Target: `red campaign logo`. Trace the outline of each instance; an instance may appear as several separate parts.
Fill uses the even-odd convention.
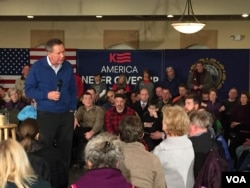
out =
[[[131,63],[131,53],[129,52],[126,52],[122,53],[110,53],[109,58],[110,63],[121,63],[119,64],[127,63]]]

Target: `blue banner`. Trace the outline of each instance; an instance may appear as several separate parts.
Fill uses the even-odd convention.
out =
[[[164,63],[164,59],[163,57],[164,51],[160,50],[148,50],[144,51],[124,50],[77,50],[77,73],[83,77],[84,82],[87,87],[94,83],[94,76],[97,72],[102,74],[102,80],[110,87],[115,83],[120,73],[121,74],[125,74],[127,77],[127,83],[133,87],[141,77],[143,69],[147,69],[150,71],[152,80],[155,82],[159,82],[160,79],[161,81],[163,76],[162,72]]]
[[[82,76],[85,83],[85,88],[94,83],[94,75],[100,72],[103,76],[103,81],[110,87],[115,83],[119,74],[125,74],[127,77],[127,82],[133,87],[141,77],[143,69],[148,69],[150,70],[153,81],[160,84],[165,78],[165,71],[166,67],[170,66],[175,67],[176,75],[180,77],[183,83],[186,83],[189,72],[195,67],[193,66],[196,61],[203,61],[205,67],[212,75],[215,83],[215,87],[218,88],[219,96],[223,99],[227,97],[228,90],[233,87],[237,88],[239,92],[249,90],[249,49],[237,50],[230,49],[228,50],[188,50],[181,50],[77,50],[77,73]]]

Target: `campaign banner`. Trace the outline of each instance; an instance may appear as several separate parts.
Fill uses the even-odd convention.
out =
[[[90,85],[94,83],[94,76],[97,72],[102,74],[102,79],[110,88],[115,83],[120,73],[127,75],[127,83],[133,87],[141,77],[143,69],[147,69],[151,72],[152,80],[157,84],[155,85],[162,83],[166,78],[166,73],[165,71],[166,67],[171,66],[175,69],[176,76],[180,77],[182,82],[186,83],[189,72],[194,70],[194,64],[198,61],[202,61],[205,68],[209,71],[213,78],[214,82],[214,87],[218,90],[218,94],[221,100],[227,98],[228,90],[233,87],[237,88],[239,92],[245,91],[249,91],[249,61],[250,59],[249,54],[249,49],[201,49],[203,50],[195,49],[178,49],[174,50],[77,50],[76,67],[77,65],[76,71],[83,79],[86,89]]]
[[[106,83],[108,87],[112,87],[112,86],[117,80],[120,74],[125,74],[127,78],[127,83],[133,88],[141,77],[142,73],[144,69],[148,69],[150,72],[152,80],[156,83],[162,80],[163,74],[163,67],[164,63],[163,60],[164,50],[77,50],[77,72],[83,79],[86,89],[90,85],[94,83],[94,75],[97,73],[101,73],[102,77],[102,81]]]

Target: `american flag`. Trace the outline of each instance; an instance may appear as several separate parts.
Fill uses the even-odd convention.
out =
[[[47,52],[42,48],[22,49],[18,48],[20,49],[4,48],[6,49],[0,49],[0,85],[4,87],[6,89],[10,88],[15,87],[15,80],[21,76],[22,67],[25,65],[32,65],[33,63],[47,55]],[[72,65],[75,72],[76,70],[76,49],[66,49],[65,54],[67,62],[68,60]]]

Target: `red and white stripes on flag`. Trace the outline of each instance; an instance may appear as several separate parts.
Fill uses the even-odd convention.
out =
[[[3,55],[1,59],[2,60],[1,65],[6,65],[5,61],[6,62],[8,62],[8,64],[14,65],[15,72],[13,71],[8,70],[8,72],[6,72],[0,71],[0,85],[4,87],[6,89],[10,88],[15,87],[15,80],[18,78],[20,78],[21,74],[22,67],[26,64],[30,64],[31,66],[38,60],[44,57],[45,56],[47,56],[47,52],[45,49],[41,48],[33,48],[29,49],[7,49],[6,53],[9,51],[14,51],[15,53],[21,53],[20,55],[26,51],[29,50],[29,57],[23,57],[25,58],[29,58],[27,62],[27,63],[20,64],[18,61],[19,61],[19,54],[17,56],[15,60],[10,61],[8,55],[6,55],[6,60],[3,58],[5,58]],[[74,69],[74,72],[76,72],[76,49],[65,49],[65,59],[71,63]],[[2,49],[2,53],[3,52],[1,55],[5,53],[5,49]],[[3,68],[1,67],[0,67],[1,70]]]

